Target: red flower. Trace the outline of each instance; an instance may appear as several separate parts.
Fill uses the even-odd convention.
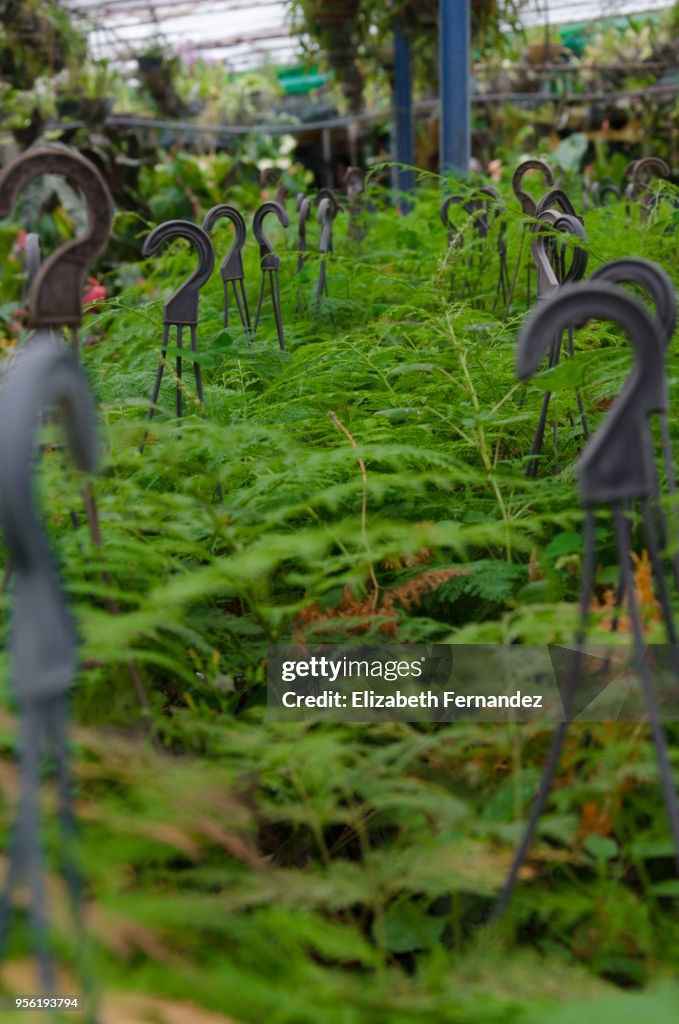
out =
[[[94,278],[88,278],[88,283],[89,288],[85,292],[83,296],[83,303],[86,305],[97,303],[107,298],[107,291],[106,287]]]

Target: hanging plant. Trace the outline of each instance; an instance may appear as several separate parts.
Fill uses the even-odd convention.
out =
[[[361,35],[358,19],[361,0],[300,0],[300,5],[307,31],[319,42],[335,75],[350,111],[357,112],[361,109],[364,83],[364,76],[356,61]]]
[[[70,62],[77,63],[84,58],[86,51],[86,39],[72,25],[68,12],[55,0],[45,3],[40,0],[0,0],[0,74],[3,80],[15,89],[26,90],[32,88],[37,77],[44,74],[56,74]]]
[[[308,35],[323,52],[333,71],[350,110],[356,112],[361,108],[365,79],[379,78],[390,61],[393,44],[393,23],[399,17],[405,35],[409,35],[413,44],[413,70],[416,82],[424,90],[430,90],[438,63],[438,38],[439,0],[395,0],[391,4],[380,0],[289,0],[294,29],[301,35]],[[496,54],[506,39],[508,27],[517,28],[518,12],[525,0],[471,0],[471,27],[477,50],[483,52],[491,50]]]

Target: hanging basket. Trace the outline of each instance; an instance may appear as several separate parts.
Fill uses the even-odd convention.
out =
[[[316,5],[310,10],[310,19],[318,25],[343,25],[356,19],[360,6],[360,0],[316,0]]]

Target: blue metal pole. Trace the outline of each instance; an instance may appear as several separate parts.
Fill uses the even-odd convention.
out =
[[[395,90],[396,161],[412,167],[414,163],[411,59],[410,41],[400,30],[397,19],[394,23]],[[398,188],[401,193],[411,192],[414,185],[414,171],[399,167],[397,174]],[[403,207],[407,210],[407,204],[403,202]]]
[[[451,172],[467,176],[471,153],[470,134],[470,71],[471,31],[470,0],[440,0],[439,55],[441,111],[440,126],[440,167],[442,175]]]

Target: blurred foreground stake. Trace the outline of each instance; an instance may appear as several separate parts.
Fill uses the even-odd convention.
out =
[[[75,826],[67,737],[68,703],[67,695],[76,667],[77,638],[48,542],[36,509],[33,480],[36,425],[43,410],[57,404],[61,409],[68,442],[78,468],[89,472],[95,468],[97,444],[94,401],[76,358],[43,331],[18,355],[4,379],[0,401],[0,430],[4,439],[0,452],[0,525],[15,572],[14,594],[10,644],[12,684],[19,710],[20,730],[20,788],[18,820],[10,843],[8,872],[0,900],[0,962],[6,950],[14,890],[23,874],[29,886],[29,918],[44,996],[57,996],[55,967],[48,943],[45,884],[38,800],[43,753],[50,753],[56,768],[59,801],[58,810],[63,849],[61,861],[79,945],[83,945],[82,880],[73,859]],[[81,978],[88,1002],[87,1021],[96,1022],[89,979]]]
[[[565,718],[557,727],[530,816],[493,916],[497,918],[506,907],[535,834],[553,784],[568,725],[577,713],[577,696],[584,670],[583,652],[588,616],[594,590],[596,563],[596,509],[603,504],[611,507],[620,573],[619,592],[626,597],[636,664],[657,759],[660,781],[673,841],[675,864],[679,873],[679,804],[673,781],[666,734],[660,716],[660,706],[649,662],[649,649],[645,642],[642,616],[632,570],[630,549],[631,533],[629,514],[639,507],[645,544],[649,553],[657,596],[668,643],[674,682],[679,681],[678,640],[657,532],[657,507],[661,499],[649,415],[667,413],[667,394],[662,327],[659,320],[652,321],[644,305],[622,288],[602,281],[565,285],[534,310],[523,325],[518,341],[517,373],[524,380],[535,372],[550,344],[571,324],[582,326],[590,319],[613,322],[625,332],[634,347],[634,365],[622,390],[596,434],[589,441],[578,463],[578,482],[585,515],[580,621],[562,696]],[[609,663],[607,658],[598,671],[605,674]]]

